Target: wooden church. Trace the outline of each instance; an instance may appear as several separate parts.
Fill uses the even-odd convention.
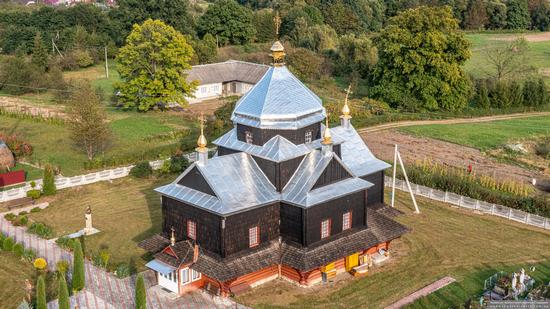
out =
[[[319,97],[298,80],[284,65],[284,48],[278,40],[271,49],[273,64],[254,87],[238,101],[232,115],[233,129],[212,143],[217,144],[217,155],[208,159],[207,141],[202,133],[198,140],[198,159],[172,183],[155,189],[161,195],[163,220],[162,233],[140,243],[141,247],[153,253],[155,258],[146,265],[156,272],[159,285],[175,293],[181,294],[199,288],[216,291],[224,296],[240,292],[275,278],[282,278],[306,286],[328,280],[338,272],[362,273],[371,265],[373,256],[387,255],[391,241],[407,232],[407,228],[391,219],[392,209],[384,205],[384,170],[391,166],[375,158],[351,124],[350,110],[346,100],[342,111],[341,126],[328,128],[326,112]]]

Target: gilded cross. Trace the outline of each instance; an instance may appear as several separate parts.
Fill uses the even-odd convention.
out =
[[[350,84],[347,89],[346,92],[345,102],[348,102],[349,95],[351,94],[351,84]]]
[[[282,23],[278,11],[277,11],[275,16],[274,18],[274,22],[276,30],[276,34],[278,38],[279,35],[279,32],[281,24]]]
[[[201,135],[203,134],[204,124],[205,124],[205,120],[203,112],[201,112],[199,119],[198,118],[200,125],[201,131]]]

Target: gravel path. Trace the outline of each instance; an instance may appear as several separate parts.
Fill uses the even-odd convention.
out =
[[[396,309],[404,307],[406,305],[411,303],[420,298],[428,295],[456,281],[454,278],[447,276],[411,294],[405,297],[389,306],[385,307],[385,309]]]

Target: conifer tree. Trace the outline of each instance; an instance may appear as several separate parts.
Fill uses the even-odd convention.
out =
[[[53,195],[56,193],[55,179],[53,170],[52,166],[48,164],[48,165],[45,166],[43,178],[43,185],[42,190],[44,195],[48,196]]]
[[[537,91],[539,96],[539,100],[538,105],[545,105],[550,103],[550,95],[548,92],[548,90],[544,80],[541,78],[539,78],[537,86]]]
[[[45,72],[47,68],[48,62],[48,53],[45,46],[44,46],[40,32],[37,32],[34,39],[34,45],[32,51],[32,63],[43,72]]]
[[[47,309],[46,296],[46,292],[44,278],[43,276],[39,276],[37,281],[36,290],[37,299],[36,300],[36,309]]]
[[[62,276],[59,276],[58,297],[58,308],[61,309],[70,309],[69,297],[67,285],[66,280],[64,275],[60,275]]]
[[[73,270],[72,287],[73,291],[79,291],[83,289],[85,285],[85,276],[84,261],[82,249],[80,241],[75,241],[73,255]]]
[[[135,296],[135,308],[138,309],[146,309],[146,293],[144,281],[143,277],[140,273],[139,275],[138,273],[136,281]]]
[[[489,108],[490,106],[490,100],[489,100],[487,84],[485,81],[480,81],[482,82],[479,82],[477,91],[475,99],[475,103],[477,107],[482,108]]]

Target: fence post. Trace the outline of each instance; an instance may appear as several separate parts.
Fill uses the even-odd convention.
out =
[[[445,191],[444,202],[447,203],[448,201],[448,191]]]
[[[494,215],[496,206],[493,202],[491,209],[491,214]]]
[[[509,210],[508,218],[510,221],[512,214],[512,210],[510,207]]]
[[[475,208],[473,209],[478,210],[479,210],[480,206],[480,201],[478,200],[476,200]]]
[[[530,219],[530,213],[527,213],[525,220],[525,223],[529,223]]]
[[[463,205],[463,197],[461,194],[459,201],[458,206],[462,207]]]

